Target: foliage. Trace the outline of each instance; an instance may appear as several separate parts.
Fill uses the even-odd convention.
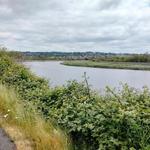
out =
[[[74,82],[69,84],[65,89],[65,94],[58,99],[58,101],[61,101],[61,107],[54,106],[54,107],[50,113],[50,116],[54,117],[58,122],[62,126],[68,130],[71,135],[73,140],[78,146],[76,149],[91,149],[89,150],[98,149],[120,149],[124,150],[133,149],[139,150],[140,149],[146,149],[150,148],[150,95],[149,91],[145,87],[142,92],[138,92],[124,85],[124,89],[119,94],[113,92],[108,88],[106,95],[101,97],[91,94],[91,99],[87,95],[87,87],[83,85]]]
[[[14,141],[17,146],[17,149],[27,149],[30,147],[29,149],[38,150],[65,150],[69,148],[68,145],[66,136],[57,128],[53,126],[50,122],[46,122],[35,110],[31,104],[26,102],[26,103],[20,101],[17,97],[14,91],[11,90],[1,85],[0,86],[0,126],[7,132],[8,132],[9,136],[13,138]],[[21,133],[22,143],[25,147],[22,146],[19,148],[20,139],[19,138]],[[11,128],[11,132],[7,129]],[[28,143],[25,142],[28,140]]]
[[[50,92],[50,90],[46,80],[37,77],[32,74],[24,67],[21,64],[15,63],[14,59],[10,58],[7,53],[4,52],[4,51],[0,53],[0,82],[4,85],[11,88],[11,89],[15,89],[18,94],[19,99],[23,100],[23,104],[24,108],[20,108],[23,107],[17,104],[16,105],[16,100],[15,96],[12,95],[13,91],[9,93],[6,89],[1,87],[0,90],[0,101],[3,103],[0,103],[0,111],[4,109],[9,110],[7,109],[12,109],[14,113],[11,117],[11,121],[13,120],[14,124],[22,128],[22,130],[26,132],[27,136],[31,136],[36,143],[35,143],[38,148],[36,149],[49,149],[53,149],[53,145],[55,150],[56,149],[69,149],[69,144],[65,135],[58,130],[57,126],[53,127],[52,128],[52,124],[51,120],[47,121],[47,123],[45,122],[43,118],[36,115],[30,108],[30,104],[34,104],[34,109],[45,114],[44,112],[46,112],[46,107],[44,110],[44,103],[46,103],[47,98]],[[16,116],[16,112],[19,113],[21,120],[19,118],[19,122],[16,122],[15,118]],[[53,132],[52,130],[56,131],[59,135],[55,137],[55,134],[51,133],[48,132]],[[44,127],[45,128],[50,128],[50,131],[45,131]],[[2,98],[2,96],[6,96],[6,99]],[[34,122],[38,122],[36,123],[34,127]],[[5,104],[4,106],[2,105],[1,104]],[[51,143],[51,142],[55,142],[56,143]],[[4,113],[8,113],[6,112],[4,111]],[[8,97],[7,95],[8,92]],[[36,131],[38,130],[39,132]],[[51,140],[53,139],[54,141]],[[38,141],[40,140],[41,142]],[[60,146],[59,148],[57,147]]]
[[[101,61],[116,62],[150,62],[150,55],[147,53],[143,54],[126,54],[126,55],[124,54],[120,55],[122,54],[118,55],[120,54],[116,55],[108,55],[107,57],[107,55],[96,58],[95,58],[92,60],[97,62]]]
[[[4,47],[0,47],[0,56],[5,56],[3,55],[11,57],[13,59],[18,61],[22,61],[24,58],[24,57],[23,53],[22,53],[18,51],[10,51],[6,48]]]
[[[19,94],[21,99],[32,102],[39,111],[43,113],[44,117],[48,120],[52,120],[66,130],[71,137],[74,144],[74,149],[81,150],[129,150],[127,149],[134,150],[149,150],[150,148],[150,93],[148,89],[144,87],[143,91],[137,91],[134,89],[130,88],[126,85],[124,86],[122,91],[118,91],[116,92],[107,87],[106,95],[98,95],[94,92],[90,90],[86,82],[80,83],[75,82],[77,81],[68,82],[67,86],[58,87],[50,89],[47,82],[43,79],[39,78],[32,74],[24,67],[15,63],[3,56],[0,59],[0,64],[3,68],[1,74],[0,79],[2,83],[6,85],[14,88]]]
[[[10,86],[16,89],[19,94],[20,94],[21,98],[27,101],[31,101],[34,103],[36,103],[41,100],[42,101],[50,90],[48,90],[49,88],[46,80],[40,78],[35,76],[28,71],[25,67],[20,64],[14,63],[11,59],[4,56],[5,57],[0,57],[0,66],[1,70],[0,75],[1,73],[0,80],[4,85]]]

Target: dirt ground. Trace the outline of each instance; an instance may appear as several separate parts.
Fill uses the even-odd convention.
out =
[[[1,128],[0,129],[0,150],[16,150],[16,147],[12,140],[9,138],[5,131]]]

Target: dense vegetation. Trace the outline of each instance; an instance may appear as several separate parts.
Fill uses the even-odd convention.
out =
[[[0,54],[0,83],[7,87],[0,85],[0,112],[2,119],[0,117],[0,124],[3,128],[7,130],[6,126],[19,129],[24,135],[24,137],[30,140],[32,148],[38,150],[65,150],[70,149],[70,143],[66,137],[64,133],[62,133],[56,125],[54,127],[52,122],[49,120],[46,121],[37,110],[42,110],[42,105],[40,109],[38,107],[42,103],[39,103],[42,96],[42,92],[46,94],[42,97],[45,99],[46,97],[47,89],[49,88],[46,81],[37,77],[33,75],[25,68],[21,65],[17,64],[13,58],[9,56],[11,54],[1,51]],[[17,93],[17,97],[14,93],[15,92],[10,89],[14,89]],[[15,58],[16,60],[16,55]]]
[[[24,60],[25,57],[22,52],[16,51],[10,51],[5,47],[0,47],[0,55],[2,56],[6,55],[6,51],[7,52],[7,56],[16,60]]]
[[[13,90],[5,87],[6,86],[0,85],[0,127],[4,129],[6,133],[10,136],[11,139],[15,144],[18,150],[64,150],[68,149],[67,140],[67,139],[63,133],[57,128],[53,126],[50,122],[46,122],[39,114],[37,114],[33,106],[29,103],[19,100],[17,96]]]
[[[127,86],[125,86],[123,90],[120,94],[112,92],[108,87],[108,93],[104,96],[100,97],[93,94],[88,95],[86,87],[75,82],[69,85],[66,89],[61,92],[62,93],[56,103],[52,108],[53,111],[50,112],[50,116],[54,116],[60,125],[61,125],[65,128],[67,128],[72,136],[74,142],[78,145],[78,149],[86,149],[84,150],[92,149],[113,150],[120,149],[124,150],[133,149],[142,149],[146,150],[150,149],[150,108],[150,93],[146,88],[140,93],[132,89]]]
[[[137,91],[131,88],[126,85],[123,86],[123,90],[116,92],[108,87],[105,95],[101,96],[92,91],[88,85],[87,79],[82,83],[78,83],[75,81],[67,82],[69,83],[65,86],[53,88],[49,88],[47,81],[43,79],[39,78],[32,74],[23,66],[13,62],[7,55],[0,54],[0,81],[4,84],[15,89],[20,96],[20,98],[33,103],[36,108],[42,113],[46,120],[52,121],[62,127],[62,129],[65,129],[68,134],[71,138],[73,143],[73,148],[77,150],[145,150],[150,150],[150,92],[146,87],[141,91]]]
[[[72,61],[64,61],[62,64],[70,66],[77,66],[88,67],[103,68],[107,68],[120,69],[124,69],[139,70],[150,70],[150,63],[136,62],[116,62],[112,61],[114,62],[108,61],[99,61],[83,60],[76,60]]]
[[[150,62],[150,55],[147,53],[143,54],[129,54],[115,55],[107,55],[92,59],[92,60],[97,62],[101,61],[114,62]]]

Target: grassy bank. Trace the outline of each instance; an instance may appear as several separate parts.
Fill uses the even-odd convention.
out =
[[[141,91],[131,88],[126,85],[124,85],[121,91],[114,92],[116,91],[107,87],[105,95],[99,95],[90,89],[86,80],[80,83],[73,81],[67,82],[69,83],[64,86],[53,88],[49,87],[47,81],[34,75],[27,69],[23,66],[16,63],[5,54],[0,55],[0,82],[7,87],[14,89],[23,105],[27,103],[32,103],[40,116],[44,117],[44,122],[48,123],[51,127],[51,122],[53,122],[55,126],[59,125],[63,130],[67,132],[68,136],[71,138],[73,147],[74,150],[149,150],[150,148],[150,93],[149,89],[145,88]],[[41,135],[47,135],[47,130],[44,130]],[[63,144],[66,145],[67,140],[63,140]],[[40,125],[43,121],[39,120],[37,121]],[[7,108],[4,114],[6,114],[8,109]],[[34,120],[31,124],[35,125]],[[34,134],[35,139],[38,135]],[[12,107],[13,111],[16,109]],[[19,112],[23,112],[20,109]]]
[[[1,85],[0,86],[0,124],[1,128],[3,128],[14,142],[16,145],[18,150],[28,150],[26,149],[35,150],[64,150],[68,149],[67,144],[67,139],[65,135],[57,128],[53,128],[55,127],[49,122],[46,122],[41,116],[37,114],[35,110],[31,105],[30,103],[24,103],[19,100],[16,95],[14,91],[7,88]]]
[[[74,66],[88,67],[103,68],[121,69],[139,70],[150,70],[150,63],[133,62],[112,62],[100,61],[102,62],[88,61],[85,60],[81,61],[65,61],[62,63],[63,65]]]
[[[37,77],[30,73],[26,68],[19,64],[5,52],[1,51],[0,54],[0,116],[0,124],[12,139],[15,141],[16,145],[21,141],[21,145],[25,146],[17,149],[22,149],[28,146],[35,150],[66,150],[70,149],[70,143],[65,133],[60,130],[56,124],[54,125],[50,119],[48,120],[43,116],[48,108],[46,108],[42,111],[43,107],[46,107],[42,101],[46,100],[46,98],[50,92],[50,90],[46,80]]]

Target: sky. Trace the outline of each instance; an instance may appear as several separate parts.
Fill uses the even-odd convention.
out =
[[[8,48],[12,50],[27,51],[62,51],[66,52],[73,51],[86,51],[109,52],[130,53],[135,52],[139,53],[150,52],[150,0],[0,0],[0,45]]]

